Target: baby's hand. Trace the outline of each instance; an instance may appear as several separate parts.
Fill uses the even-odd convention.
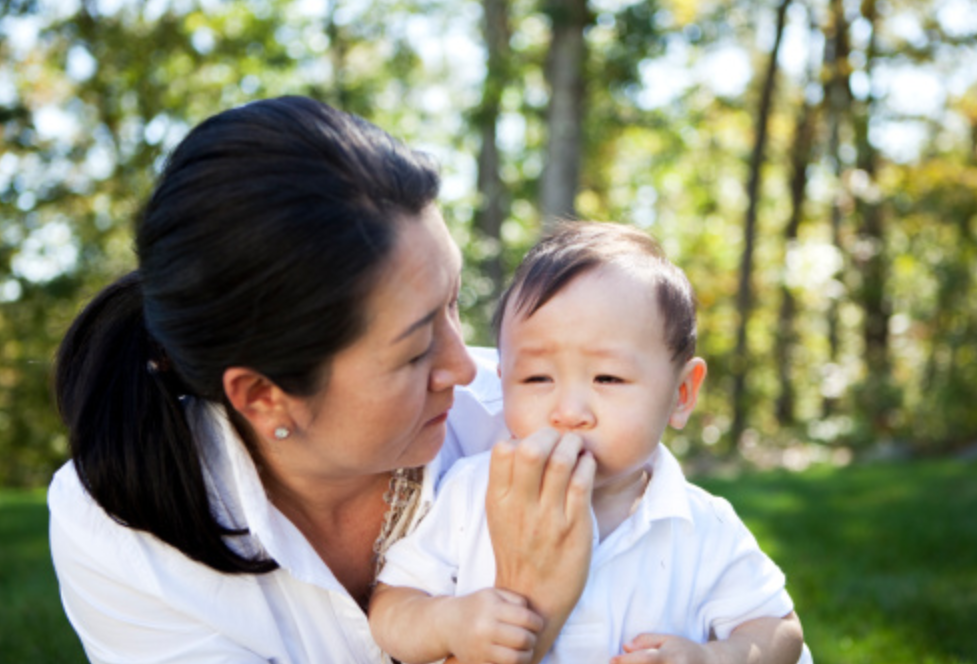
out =
[[[503,589],[487,588],[468,595],[457,596],[452,603],[453,613],[450,620],[448,645],[453,655],[463,664],[528,664],[532,658],[538,632],[543,628],[543,619],[528,607],[526,600],[519,595]]]
[[[672,635],[648,634],[641,634],[624,645],[625,654],[614,657],[610,660],[612,664],[715,664],[714,652],[702,645],[684,638]]]

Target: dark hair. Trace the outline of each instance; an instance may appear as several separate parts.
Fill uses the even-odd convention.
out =
[[[559,224],[529,251],[518,268],[512,282],[503,294],[494,313],[492,324],[497,339],[499,339],[503,320],[512,300],[513,312],[528,318],[577,277],[602,266],[618,264],[639,267],[651,271],[658,306],[665,321],[664,339],[672,354],[672,362],[683,363],[694,357],[696,343],[696,302],[693,289],[684,272],[667,259],[660,245],[648,235],[633,227],[612,223],[568,221]]]
[[[431,161],[364,120],[307,98],[286,97],[256,102],[218,114],[195,127],[173,152],[135,228],[139,269],[103,290],[73,323],[60,347],[54,384],[59,410],[67,427],[75,469],[88,492],[109,515],[126,526],[149,532],[196,560],[224,573],[261,573],[277,568],[273,560],[244,557],[228,546],[224,536],[244,534],[219,523],[212,512],[196,446],[180,403],[184,394],[226,404],[222,375],[229,366],[246,366],[264,375],[290,394],[309,396],[324,386],[329,360],[361,334],[365,325],[363,303],[396,239],[397,219],[419,214],[438,195],[439,177]],[[240,418],[228,407],[229,414],[241,430]]]

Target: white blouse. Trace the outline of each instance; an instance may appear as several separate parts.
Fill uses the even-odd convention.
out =
[[[248,529],[247,545],[275,559],[281,568],[264,575],[226,575],[190,559],[150,534],[123,527],[107,515],[86,493],[70,461],[56,473],[48,492],[51,549],[65,611],[92,662],[110,664],[142,664],[171,662],[206,664],[273,662],[277,664],[389,662],[371,638],[366,615],[292,523],[269,502],[252,461],[220,407],[201,402],[187,403],[188,419],[201,448],[204,471],[217,517],[226,525]],[[494,349],[469,349],[479,368],[473,384],[456,390],[445,445],[425,476],[421,501],[431,502],[437,481],[458,458],[486,450],[505,433],[501,415],[501,392],[496,373],[496,355]]]

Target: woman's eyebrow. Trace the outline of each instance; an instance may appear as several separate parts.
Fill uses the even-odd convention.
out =
[[[419,329],[431,323],[438,312],[440,308],[436,308],[407,327],[405,330],[395,337],[391,343],[396,343],[409,336]]]

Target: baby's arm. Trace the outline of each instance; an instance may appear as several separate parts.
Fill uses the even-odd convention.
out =
[[[728,638],[723,640],[714,640],[701,644],[677,636],[656,634],[641,634],[623,646],[626,654],[611,659],[612,664],[664,664],[675,662],[686,664],[796,664],[800,657],[803,645],[803,634],[800,622],[795,613],[792,612],[783,618],[757,618],[745,622],[732,631]]]
[[[542,619],[528,607],[524,599],[509,591],[491,588],[460,596],[432,596],[417,589],[379,584],[372,597],[369,610],[369,621],[374,637],[381,649],[405,664],[436,661],[453,654],[461,663],[482,662],[498,664],[529,664],[536,644],[536,636],[544,624]]]

